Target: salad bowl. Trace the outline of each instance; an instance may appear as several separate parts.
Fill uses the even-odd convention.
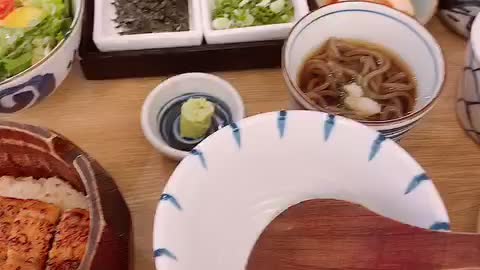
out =
[[[20,50],[23,48],[14,48],[13,53],[20,54],[20,57],[14,60],[36,53],[36,50],[51,50],[42,57],[34,64],[13,76],[2,78],[1,68],[5,68],[5,63],[3,57],[0,57],[0,114],[5,114],[14,113],[37,104],[53,93],[62,82],[68,74],[71,68],[80,42],[82,20],[84,8],[84,0],[67,0],[63,8],[70,11],[72,22],[65,26],[66,30],[62,39],[58,35],[54,38],[59,40],[55,47],[49,48],[40,46],[36,47],[38,40],[43,40],[46,38],[40,35],[42,31],[54,31],[60,26],[54,23],[59,19],[52,15],[48,17],[49,21],[43,22],[43,29],[35,32],[35,27],[20,33],[20,35],[26,36],[27,31],[33,35],[33,46],[17,39],[17,44],[31,48],[31,50]],[[0,44],[9,42],[8,37],[9,33],[4,31],[0,23]],[[39,2],[43,1],[45,5],[49,5],[54,10],[59,8],[57,6],[59,1],[47,0],[40,0]],[[36,33],[40,33],[37,40]]]
[[[153,242],[156,270],[188,270],[192,269],[235,270],[245,269],[248,259],[257,239],[269,223],[290,206],[313,199],[336,199],[357,203],[379,214],[403,223],[433,230],[449,230],[448,214],[432,180],[428,177],[424,169],[404,150],[393,141],[357,122],[341,117],[313,111],[281,111],[262,114],[244,119],[209,136],[182,161],[169,179],[158,204],[155,219]]]

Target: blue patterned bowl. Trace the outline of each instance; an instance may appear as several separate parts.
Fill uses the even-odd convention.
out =
[[[84,9],[84,0],[72,0],[74,12],[74,19],[69,33],[66,38],[57,45],[48,56],[28,69],[12,77],[0,82],[0,114],[5,114],[14,113],[37,104],[53,93],[69,73],[80,42],[82,20]]]
[[[415,11],[415,17],[420,23],[424,25],[428,23],[436,13],[439,2],[438,0],[411,0],[412,4]],[[328,3],[330,3],[333,1],[325,0],[315,0],[316,6],[321,7]]]
[[[472,25],[476,15],[480,12],[480,0],[440,0],[440,10],[439,15],[443,22],[448,26],[454,31],[463,36],[468,37],[472,29]]]
[[[467,46],[466,63],[463,72],[463,77],[459,85],[457,107],[457,114],[462,126],[466,131],[474,140],[476,142],[480,144],[480,16],[478,16],[474,23],[473,22],[471,40]]]
[[[342,2],[320,8],[306,16],[295,25],[285,43],[282,56],[282,62],[283,74],[292,98],[293,108],[297,108],[329,112],[310,99],[300,88],[298,84],[300,71],[306,59],[317,50],[331,37],[361,40],[379,45],[393,52],[403,60],[417,79],[417,98],[413,111],[400,118],[382,121],[374,121],[360,120],[360,122],[377,130],[388,138],[399,140],[408,134],[424,117],[434,106],[442,91],[445,77],[445,61],[440,47],[433,36],[418,21],[403,13],[385,6],[366,2]],[[383,27],[375,27],[379,24]]]
[[[203,141],[180,164],[170,178],[157,207],[154,230],[154,253],[157,270],[186,270],[197,269],[220,270],[244,270],[250,253],[257,239],[268,224],[278,215],[290,206],[306,200],[321,198],[338,199],[358,203],[380,214],[399,221],[424,228],[449,230],[449,220],[446,209],[432,181],[412,157],[394,142],[361,124],[345,118],[312,111],[283,111],[257,115],[240,121],[215,133]]]

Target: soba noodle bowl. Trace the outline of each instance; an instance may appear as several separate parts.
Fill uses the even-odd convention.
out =
[[[387,50],[373,44],[360,41],[331,38],[326,42],[324,46],[306,61],[300,73],[299,86],[309,101],[319,106],[321,110],[355,119],[375,121],[396,119],[409,114],[414,109],[416,98],[416,79],[404,63]]]

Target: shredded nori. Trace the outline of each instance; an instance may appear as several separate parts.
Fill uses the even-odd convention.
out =
[[[115,5],[117,18],[113,19],[117,26],[115,27],[120,29],[120,34],[123,35],[164,32],[168,32],[189,31],[189,16],[187,0],[116,0],[111,4]]]

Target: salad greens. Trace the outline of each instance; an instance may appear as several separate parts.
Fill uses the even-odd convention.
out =
[[[216,7],[213,12],[213,18],[212,27],[217,30],[253,26],[286,23],[291,22],[294,17],[294,9],[291,0],[216,0]]]
[[[23,71],[41,60],[50,53],[53,48],[64,38],[69,29],[72,22],[72,17],[70,13],[70,6],[63,2],[65,0],[15,0],[15,8],[4,20],[0,20],[0,81],[19,73]]]

